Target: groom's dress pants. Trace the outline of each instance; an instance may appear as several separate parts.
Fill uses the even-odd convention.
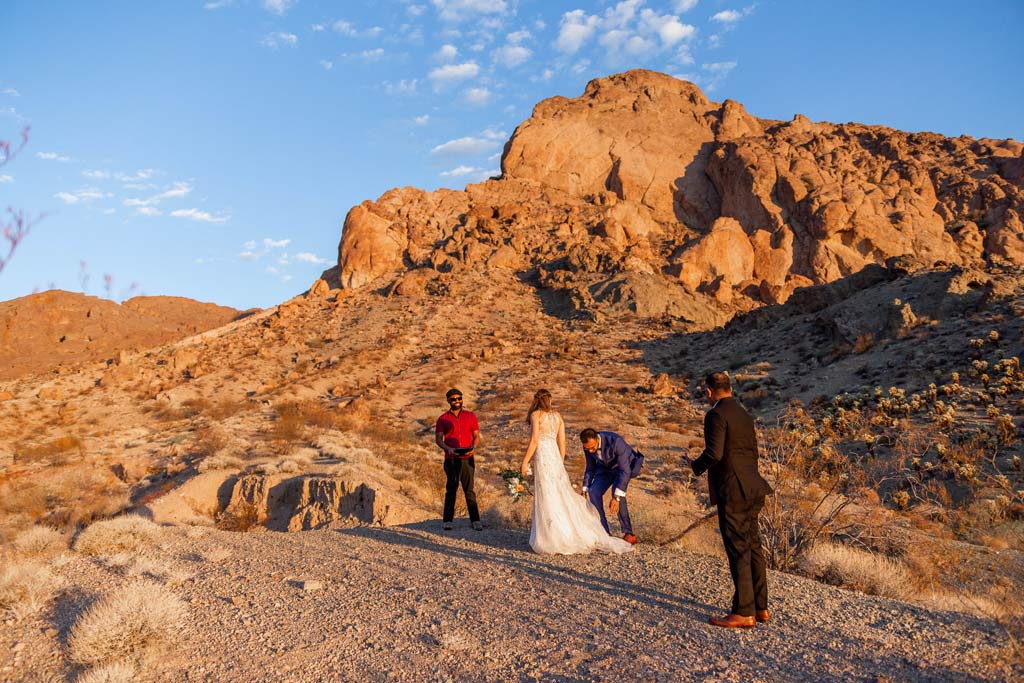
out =
[[[604,507],[604,497],[608,489],[612,487],[616,474],[612,471],[598,471],[594,476],[589,486],[588,491],[589,500],[599,511],[601,523],[606,531],[610,532]],[[623,534],[632,534],[632,528],[626,500],[624,497],[619,505],[618,518]]]
[[[755,616],[755,610],[767,610],[767,592],[766,567],[759,532],[758,517],[765,500],[763,496],[750,500],[741,500],[720,501],[718,505],[719,525],[728,559],[731,576],[734,584],[734,593],[731,613],[746,616]]]
[[[480,517],[474,489],[475,465],[473,457],[467,458],[452,458],[444,460],[444,471],[446,475],[446,487],[443,512],[443,522],[451,522],[454,516],[457,492],[461,484],[464,493],[469,517],[471,521],[479,521]]]

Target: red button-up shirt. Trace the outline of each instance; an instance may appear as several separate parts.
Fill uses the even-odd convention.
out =
[[[475,414],[467,410],[461,410],[457,416],[450,409],[438,418],[435,429],[436,433],[442,435],[444,444],[451,448],[471,448],[473,444],[473,433],[479,431],[479,426]]]

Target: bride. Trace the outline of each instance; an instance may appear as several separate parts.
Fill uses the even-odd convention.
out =
[[[531,460],[535,460],[533,523],[529,542],[535,552],[545,554],[567,554],[586,553],[597,550],[621,553],[632,551],[634,546],[624,540],[610,536],[602,526],[598,510],[584,497],[575,492],[571,485],[563,463],[566,447],[564,423],[559,413],[551,409],[551,393],[543,388],[536,392],[527,417],[531,427],[531,438],[521,468],[522,475],[526,476]]]

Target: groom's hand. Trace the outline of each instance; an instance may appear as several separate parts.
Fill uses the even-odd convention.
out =
[[[619,501],[613,497],[609,503],[609,511],[613,514],[618,514],[619,508]]]

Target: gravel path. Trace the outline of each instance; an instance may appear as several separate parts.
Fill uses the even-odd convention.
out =
[[[243,534],[169,527],[159,555],[187,569],[193,577],[172,589],[191,605],[188,627],[170,650],[153,659],[137,681],[288,682],[343,681],[701,681],[1008,681],[1021,674],[1005,666],[1005,640],[993,622],[958,613],[930,611],[904,603],[852,593],[788,575],[770,574],[772,622],[749,631],[715,629],[705,619],[728,602],[730,587],[724,559],[640,544],[632,555],[542,556],[531,553],[526,530],[472,530],[464,523],[445,533],[438,522],[391,528],[366,527],[287,534],[268,532]],[[75,556],[58,570],[76,585],[45,617],[0,628],[5,655],[2,681],[73,680],[75,673],[59,653],[70,622],[96,595],[125,580],[87,558]],[[231,553],[219,562],[198,559],[220,547]]]

